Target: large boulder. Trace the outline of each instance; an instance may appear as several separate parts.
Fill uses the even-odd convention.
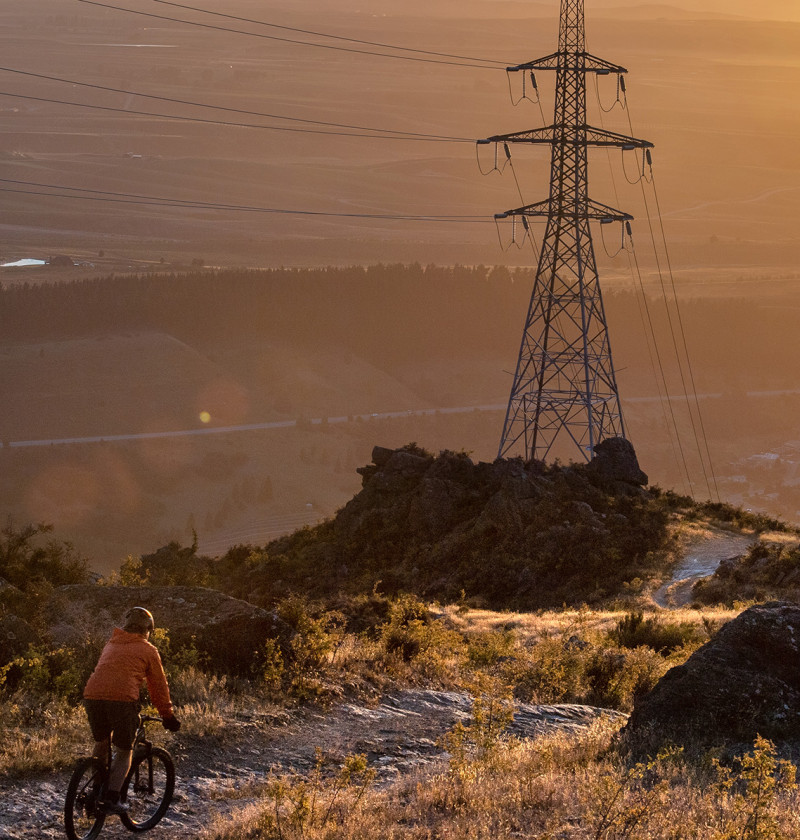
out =
[[[71,585],[58,588],[51,598],[46,611],[52,618],[49,630],[52,642],[73,645],[109,637],[114,626],[123,626],[125,612],[133,605],[142,605],[153,613],[157,626],[167,628],[171,645],[177,647],[194,644],[207,659],[210,666],[219,671],[238,673],[246,672],[254,657],[269,638],[285,643],[291,634],[290,628],[272,612],[208,588],[177,586],[166,587]]]
[[[800,739],[800,606],[783,602],[772,602],[750,608],[722,628],[711,641],[697,651],[683,664],[668,671],[651,692],[637,700],[625,731],[632,744],[655,748],[659,743],[670,742],[695,747],[753,742],[757,734],[776,741]]]
[[[614,437],[603,440],[594,446],[593,455],[589,468],[598,478],[620,489],[619,484],[635,487],[645,486],[648,482],[648,476],[641,469],[633,446],[628,440],[618,437]]]

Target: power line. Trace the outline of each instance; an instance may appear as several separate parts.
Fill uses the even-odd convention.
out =
[[[483,62],[505,68],[508,63],[493,59],[489,59],[439,52],[364,40],[277,24],[233,15],[175,2],[171,0],[154,0],[154,2],[166,5],[242,22],[246,22],[277,29],[365,45],[385,48],[402,51],[413,52],[440,57],[460,59],[473,62]]]
[[[672,288],[673,301],[682,342],[683,356],[681,356],[668,298],[652,216],[643,177],[638,179],[640,185],[658,276],[662,291],[664,307],[674,352],[678,372],[686,402],[691,427],[700,466],[709,496],[712,497],[712,482],[718,501],[720,499],[704,423],[700,406],[679,303],[657,192],[650,162],[651,175],[649,180],[655,201],[656,216],[659,222],[664,254]],[[683,368],[687,369],[691,386],[692,401]],[[630,107],[625,107],[629,125],[632,129],[632,122]],[[691,411],[693,400],[695,411]],[[643,167],[647,158],[643,158]]]
[[[93,0],[77,0],[79,2],[95,6],[176,23],[180,23],[207,29],[242,35],[286,43],[357,54],[433,64],[476,68],[497,71],[500,67],[489,67],[484,64],[410,56],[356,49],[328,44],[323,44],[258,33],[211,24],[131,9]]]
[[[682,316],[678,303],[677,291],[664,228],[663,218],[656,188],[654,174],[651,179],[653,195],[655,200],[661,235],[664,245],[665,254],[677,316],[686,364],[688,371],[697,415],[706,458],[708,462],[709,470],[717,501],[720,501],[720,496],[703,417],[699,403],[693,367],[689,353],[687,339]],[[699,441],[698,443],[698,453],[703,464],[702,455],[699,451]],[[710,494],[712,488],[707,484]]]
[[[82,87],[140,97],[153,100],[216,110],[232,113],[298,122],[335,128],[351,129],[360,132],[375,132],[375,134],[354,134],[345,136],[367,136],[376,138],[387,134],[386,139],[406,139],[474,143],[474,139],[421,133],[323,121],[221,106],[111,87],[6,67],[0,67],[0,71]],[[216,124],[277,130],[291,130],[286,127],[257,125],[219,121],[210,121]],[[124,113],[143,113],[148,116],[159,116],[182,120],[194,120],[198,118],[175,115],[162,115],[123,109],[115,109],[108,107],[112,110],[118,110]],[[68,104],[84,107],[104,107],[42,98],[38,100],[61,104]],[[38,97],[6,93],[2,95],[34,99]],[[333,132],[313,132],[326,134]]]
[[[684,452],[680,433],[672,404],[669,399],[669,390],[652,318],[637,254],[635,250],[632,236],[630,236],[630,249],[625,249],[632,278],[635,282],[638,277],[638,292],[636,297],[653,378],[657,391],[666,433],[684,489],[688,487],[690,495],[694,495]],[[620,201],[614,169],[611,163],[611,149],[607,146],[606,153],[615,200],[615,206],[619,206]],[[602,107],[598,78],[595,74],[594,87],[599,113],[601,127],[605,128],[605,114],[610,113]],[[629,129],[633,133],[632,123],[629,115]],[[622,108],[627,109],[627,98],[623,91],[626,103]],[[658,364],[658,374],[656,370],[656,360]]]
[[[0,91],[1,96],[69,106],[123,114],[131,116],[140,116],[229,127],[244,128],[330,136],[355,137],[374,139],[432,142],[465,142],[474,143],[475,140],[432,136],[422,136],[398,134],[369,134],[367,128],[364,132],[352,131],[327,131],[316,129],[285,126],[273,126],[241,122],[237,122],[198,117],[184,116],[108,106],[96,105],[45,97],[39,97],[26,94],[18,94],[6,91]]]
[[[468,215],[460,216],[456,215],[351,213],[322,211],[294,210],[246,205],[240,205],[117,192],[11,179],[0,178],[0,183],[40,188],[47,190],[61,190],[67,192],[36,192],[9,187],[0,187],[0,191],[33,196],[43,196],[151,206],[178,207],[189,209],[235,211],[297,216],[348,218],[401,221],[418,221],[469,224],[488,224],[494,221],[484,216]],[[69,193],[81,193],[75,195]]]

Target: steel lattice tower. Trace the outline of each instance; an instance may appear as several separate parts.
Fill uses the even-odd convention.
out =
[[[632,216],[588,198],[588,146],[649,149],[651,143],[592,127],[586,123],[586,78],[588,73],[623,75],[627,70],[589,54],[585,51],[584,0],[561,0],[558,53],[507,69],[511,72],[556,70],[554,123],[546,128],[490,137],[480,143],[521,143],[548,144],[552,147],[549,199],[497,214],[498,218],[517,216],[547,218],[546,227],[498,454],[502,458],[522,448],[526,459],[546,459],[558,439],[569,441],[590,461],[595,445],[603,439],[625,435],[590,225],[591,221],[628,223]]]

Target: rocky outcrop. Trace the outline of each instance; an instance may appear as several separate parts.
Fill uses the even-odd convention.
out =
[[[648,484],[648,477],[640,468],[634,448],[628,440],[618,437],[606,439],[595,445],[592,459],[588,469],[602,481],[611,485],[624,492],[628,488],[636,488]]]
[[[172,646],[194,645],[207,659],[212,669],[228,672],[246,671],[252,663],[254,655],[268,639],[287,640],[291,633],[287,625],[273,613],[211,589],[179,586],[166,587],[71,585],[57,588],[47,605],[46,613],[52,617],[48,633],[55,644],[77,645],[90,639],[96,640],[108,637],[114,626],[123,626],[125,612],[132,606],[141,605],[153,612],[157,627],[167,628]]]
[[[332,520],[311,533],[282,539],[267,547],[268,554],[280,560],[280,577],[275,576],[276,561],[263,565],[283,589],[261,578],[252,584],[266,598],[297,591],[323,596],[336,591],[367,592],[379,584],[381,593],[413,592],[423,597],[451,600],[463,593],[490,606],[532,608],[587,601],[618,591],[627,580],[647,578],[659,563],[659,551],[666,546],[666,515],[640,486],[648,478],[640,471],[633,448],[625,441],[609,440],[597,447],[598,455],[591,464],[552,465],[515,458],[476,463],[464,452],[443,451],[436,456],[412,444],[395,450],[375,446],[370,464],[359,469],[363,488]]]
[[[651,746],[668,741],[698,747],[736,742],[752,743],[757,734],[773,740],[800,740],[800,606],[783,602],[772,602],[750,608],[722,628],[711,641],[694,653],[684,664],[670,670],[649,694],[637,700],[625,732],[633,745],[638,742]]]

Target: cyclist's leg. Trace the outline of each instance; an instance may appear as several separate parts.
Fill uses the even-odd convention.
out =
[[[115,805],[119,802],[120,792],[132,762],[132,750],[139,719],[138,712],[138,702],[107,701],[106,709],[112,728],[110,740],[113,747],[113,757],[111,761],[106,792],[104,800]]]
[[[93,752],[93,757],[97,758],[102,764],[104,766],[108,766],[110,747],[110,736],[100,741],[95,741],[95,746]]]
[[[126,750],[115,747],[114,753],[110,768],[108,779],[108,789],[110,796],[116,793],[118,798],[124,781],[131,766],[133,753],[132,749]]]
[[[107,766],[109,755],[111,734],[113,726],[107,711],[107,705],[105,701],[91,700],[83,700],[89,724],[95,744],[93,752],[93,756],[101,760]]]

